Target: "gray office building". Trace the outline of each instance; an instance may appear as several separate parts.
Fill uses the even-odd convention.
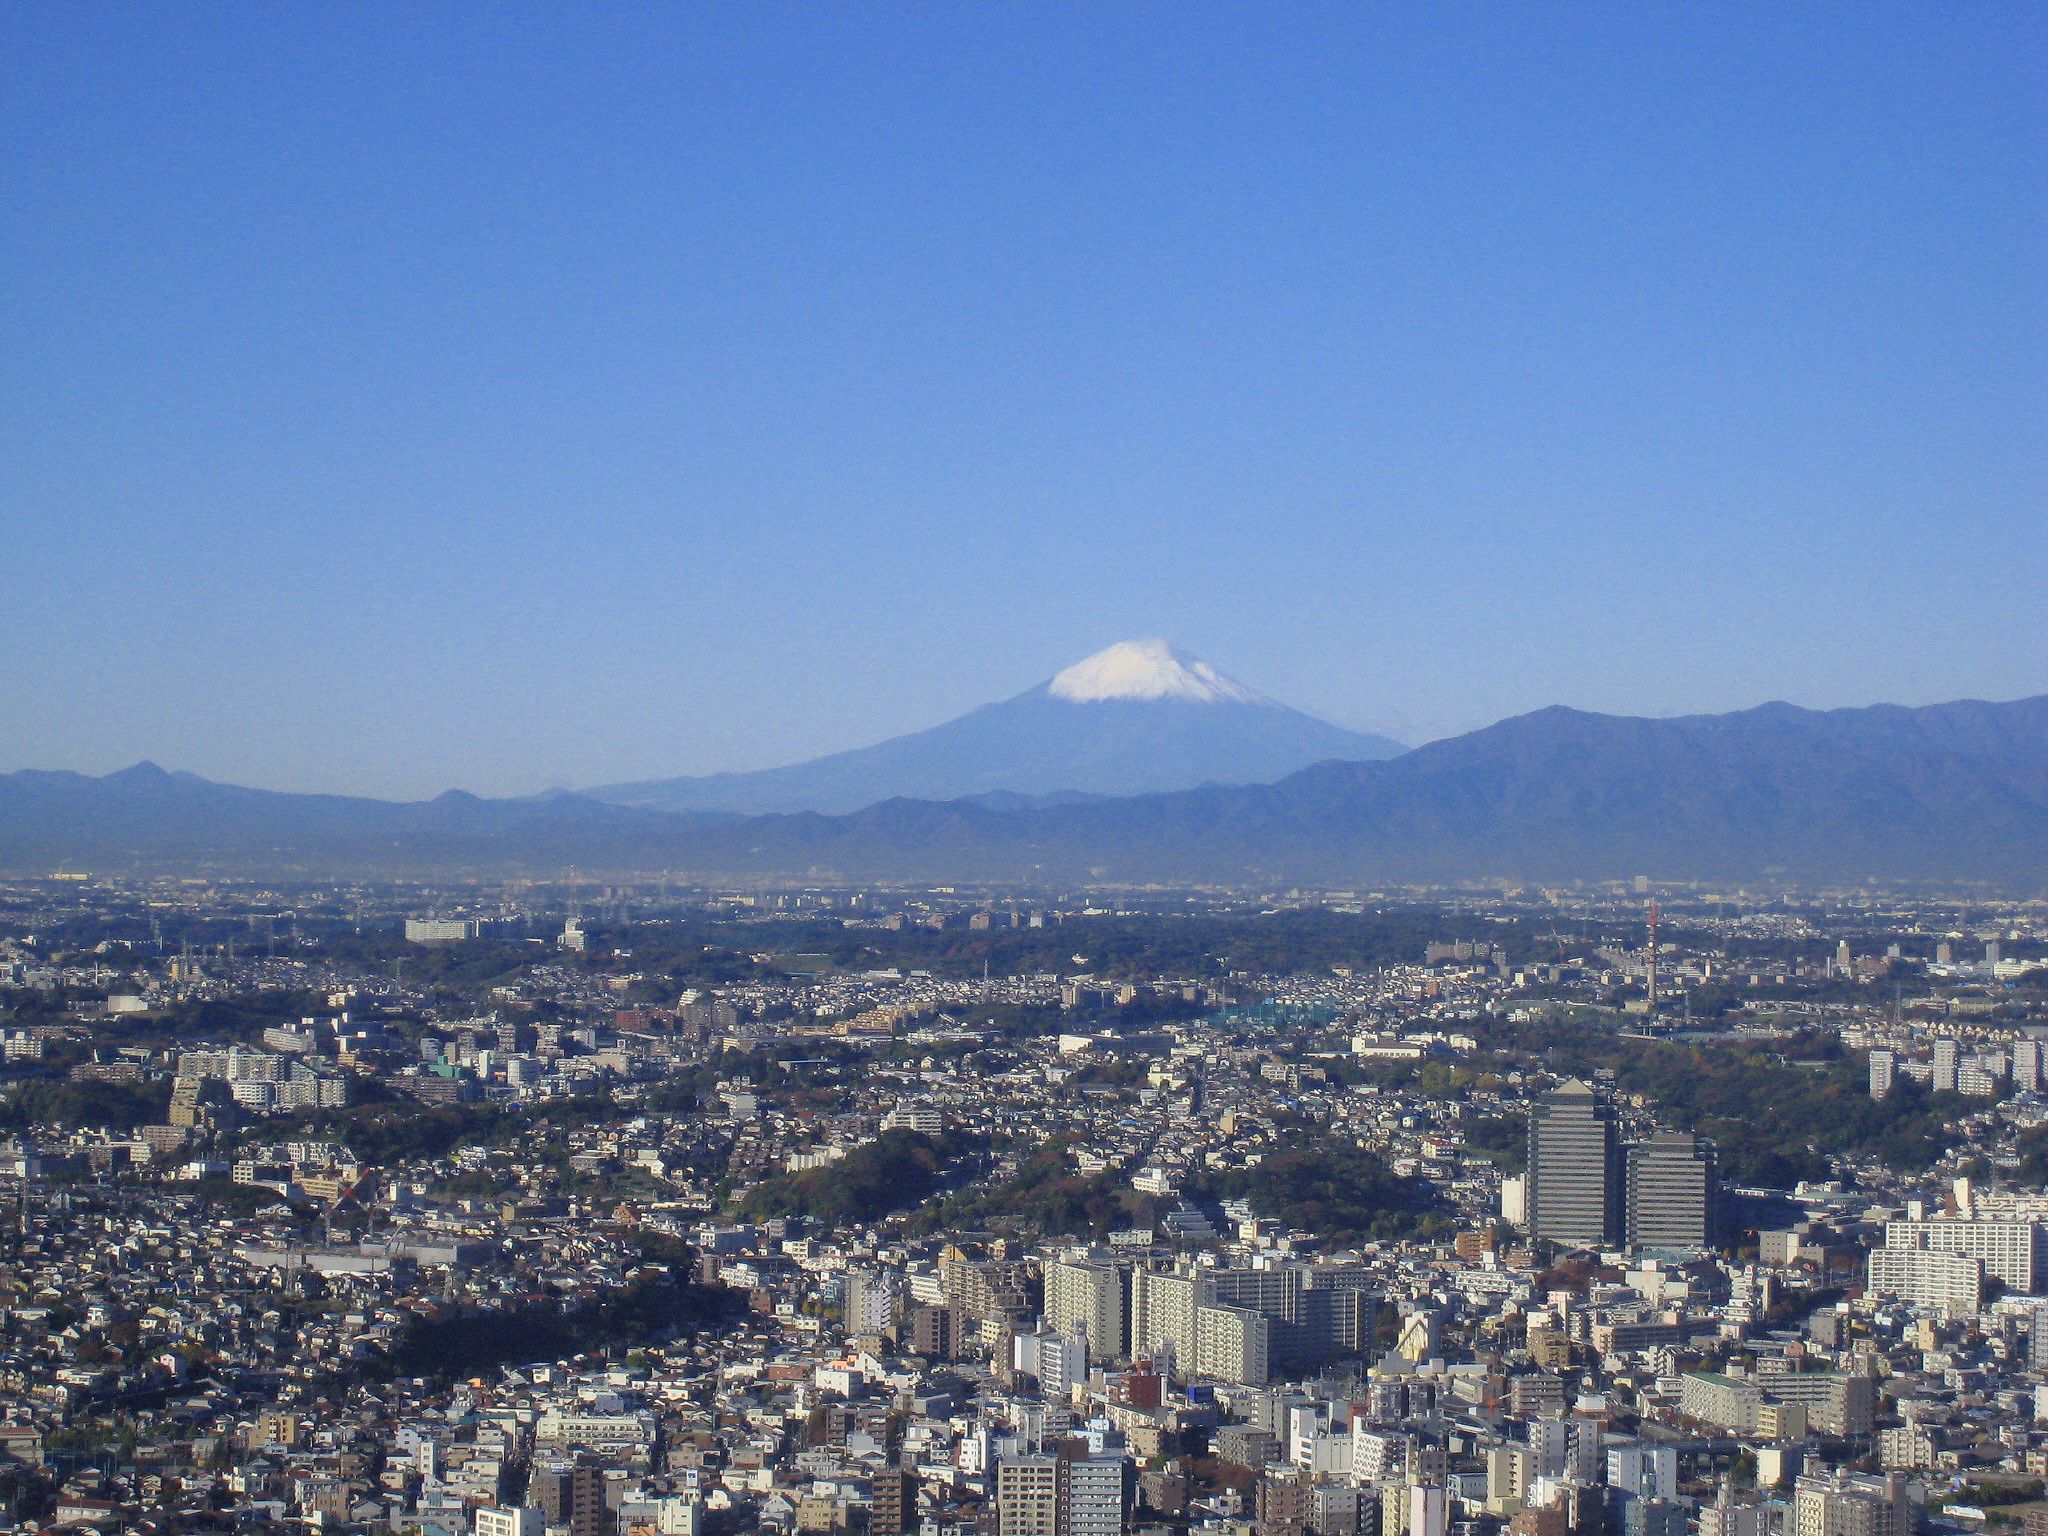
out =
[[[1716,1235],[1717,1178],[1712,1146],[1681,1132],[1659,1132],[1646,1140],[1629,1145],[1626,1150],[1625,1208],[1626,1238],[1629,1247],[1641,1249],[1702,1250],[1711,1247]]]
[[[1569,1246],[1598,1248],[1617,1245],[1623,1237],[1622,1165],[1613,1117],[1587,1083],[1571,1078],[1538,1102],[1531,1113],[1527,1187],[1527,1217],[1532,1238]]]

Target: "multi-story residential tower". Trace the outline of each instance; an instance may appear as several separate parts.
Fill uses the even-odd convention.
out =
[[[1897,1220],[1886,1223],[1885,1246],[1891,1249],[1914,1249],[1961,1254],[1982,1260],[1986,1277],[1998,1280],[2017,1293],[2036,1294],[2048,1252],[2048,1228],[2032,1220],[1981,1220],[1933,1218],[1917,1220]]]
[[[1065,1502],[1063,1536],[1117,1536],[1124,1529],[1128,1492],[1128,1464],[1121,1455],[1082,1456],[1068,1461],[1065,1468]]]
[[[1092,1360],[1109,1362],[1129,1353],[1127,1293],[1128,1275],[1102,1254],[1076,1254],[1048,1262],[1043,1269],[1045,1323],[1050,1331],[1065,1338],[1085,1334]]]
[[[1061,1536],[1066,1463],[1056,1455],[1030,1455],[1007,1458],[996,1465],[997,1536]]]
[[[1952,1037],[1940,1037],[1933,1042],[1933,1073],[1931,1086],[1935,1091],[1954,1092],[1958,1091],[1959,1065],[1959,1043]]]
[[[2042,1067],[2042,1041],[2030,1038],[2016,1041],[2010,1051],[2012,1084],[2015,1090],[2023,1092],[2040,1092],[2043,1086]]]
[[[919,1528],[917,1500],[917,1480],[913,1474],[899,1467],[891,1467],[876,1475],[872,1485],[870,1518],[868,1525],[869,1536],[907,1536]]]

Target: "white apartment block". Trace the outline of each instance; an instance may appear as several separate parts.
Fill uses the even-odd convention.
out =
[[[1982,1261],[1985,1274],[2004,1283],[2011,1290],[2026,1294],[2036,1294],[2042,1258],[2044,1228],[2036,1222],[1935,1218],[1887,1222],[1885,1248],[1964,1254]]]

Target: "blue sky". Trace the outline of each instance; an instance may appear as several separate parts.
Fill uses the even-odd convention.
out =
[[[110,769],[143,756],[240,782],[401,795],[498,792],[776,763],[934,723],[1125,637],[1164,634],[1256,687],[1341,722],[1421,740],[1555,702],[1641,714],[2048,692],[2048,92],[2048,11],[2029,6],[1293,6],[77,7],[0,8],[0,765]]]

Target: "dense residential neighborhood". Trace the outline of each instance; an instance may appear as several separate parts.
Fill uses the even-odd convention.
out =
[[[307,887],[53,879],[4,891],[0,1486],[7,1529],[423,1531],[439,1536],[692,1536],[699,1531],[1449,1533],[1798,1536],[1978,1527],[2025,1517],[2048,1469],[2048,1097],[2048,951],[2040,912],[1864,892],[1766,896],[1670,887],[1019,898],[998,892]]]

